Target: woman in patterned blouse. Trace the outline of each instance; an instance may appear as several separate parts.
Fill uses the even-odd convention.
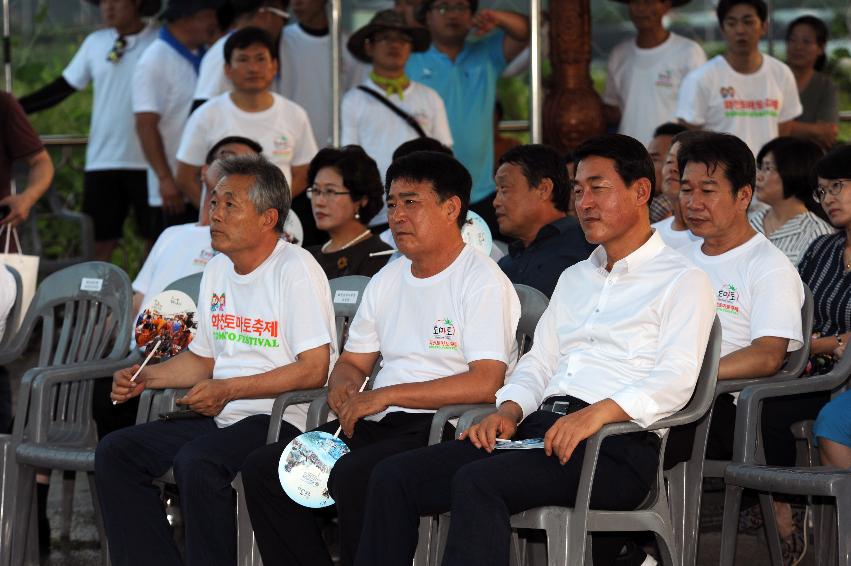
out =
[[[814,142],[800,138],[780,137],[769,142],[760,151],[757,157],[756,197],[770,207],[750,215],[750,220],[753,227],[764,235],[788,257],[793,264],[797,265],[805,251],[817,237],[834,233],[834,229],[824,218],[824,213],[813,197],[816,163],[823,157],[823,151]]]

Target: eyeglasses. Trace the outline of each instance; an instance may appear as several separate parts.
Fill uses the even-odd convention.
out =
[[[813,192],[813,199],[818,203],[822,202],[827,194],[834,196],[838,196],[844,188],[844,183],[851,180],[851,179],[838,179],[831,182],[826,186],[819,185]]]
[[[290,16],[288,12],[278,8],[267,6],[259,8],[258,12],[263,13],[269,13],[277,16],[281,18],[286,21],[289,20]]]
[[[328,199],[332,199],[339,196],[352,194],[348,191],[339,191],[332,189],[323,189],[313,186],[306,189],[307,197],[312,200],[322,197]]]
[[[442,16],[443,16],[450,12],[465,13],[471,12],[471,8],[469,4],[440,4],[434,5],[431,9],[436,11]]]
[[[118,63],[121,59],[126,51],[127,45],[127,41],[125,37],[119,36],[115,41],[112,48],[107,56],[107,61],[114,63]]]

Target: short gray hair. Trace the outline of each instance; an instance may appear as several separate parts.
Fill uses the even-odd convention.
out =
[[[244,155],[230,157],[220,161],[223,178],[233,175],[240,175],[253,177],[254,181],[249,190],[248,196],[258,213],[262,213],[270,209],[277,209],[279,217],[275,228],[277,232],[283,233],[285,221],[290,209],[292,200],[290,188],[284,175],[279,168],[260,155]]]

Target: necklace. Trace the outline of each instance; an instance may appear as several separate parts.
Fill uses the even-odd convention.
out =
[[[368,235],[372,232],[368,229],[336,250],[334,251],[341,251],[348,248]],[[321,247],[323,254],[333,241],[330,240]]]

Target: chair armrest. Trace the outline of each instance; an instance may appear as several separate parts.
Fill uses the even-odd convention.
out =
[[[431,425],[428,444],[430,445],[439,443],[442,439],[445,426],[449,420],[460,417],[469,411],[480,409],[495,410],[495,406],[491,404],[459,404],[445,406],[437,410],[433,417]]]
[[[104,360],[47,368],[33,368],[25,373],[19,392],[18,410],[15,429],[22,434],[28,423],[31,428],[30,436],[34,442],[39,443],[46,441],[50,417],[51,390],[53,386],[64,383],[87,381],[109,376],[133,363],[127,358],[117,360]]]
[[[327,422],[330,412],[330,407],[327,402],[327,392],[325,395],[321,395],[311,402],[308,411],[306,429],[311,430]]]
[[[762,402],[767,399],[833,390],[839,387],[849,379],[848,373],[841,371],[832,371],[827,374],[768,383],[763,383],[745,388],[739,397],[736,414],[735,428],[737,432],[734,444],[732,462],[751,463],[756,463],[756,450],[761,414]]]
[[[483,405],[467,411],[460,417],[456,430],[456,437],[468,429],[473,425],[478,423],[486,416],[497,411],[497,407],[494,405]]]
[[[272,443],[277,442],[280,434],[281,423],[285,409],[291,405],[306,403],[311,402],[327,394],[327,388],[319,388],[286,392],[278,396],[275,400],[270,417],[270,423],[267,435],[267,443]]]
[[[757,386],[770,383],[784,383],[789,381],[793,381],[799,377],[782,370],[774,375],[765,377],[725,380],[718,380],[716,387],[716,397],[721,394],[726,393],[740,392],[747,387],[753,386]]]

